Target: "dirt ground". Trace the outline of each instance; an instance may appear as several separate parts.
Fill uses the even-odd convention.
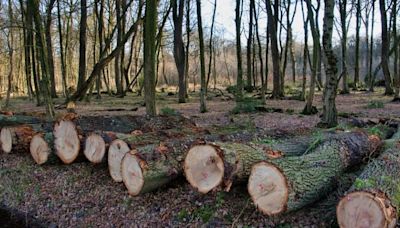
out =
[[[337,190],[320,201],[304,210],[292,213],[288,215],[270,218],[259,213],[249,199],[245,185],[235,185],[230,192],[215,192],[203,195],[194,191],[183,177],[156,191],[135,197],[129,196],[123,184],[113,182],[108,173],[106,165],[94,165],[87,163],[77,163],[70,165],[53,165],[37,166],[27,153],[0,154],[0,206],[7,209],[8,214],[0,213],[0,225],[12,227],[17,226],[9,220],[17,221],[20,226],[98,227],[200,227],[328,227],[335,226],[335,205],[340,194],[349,186],[356,175],[348,174],[338,181],[339,186]],[[198,97],[194,96],[186,104],[177,104],[176,96],[159,95],[158,106],[161,112],[172,109],[195,121],[197,125],[211,129],[220,128],[229,124],[238,126],[259,128],[273,131],[278,135],[307,133],[316,127],[322,107],[321,94],[317,93],[315,104],[319,110],[319,114],[308,116],[300,114],[305,102],[287,99],[267,101],[267,107],[280,108],[281,112],[263,112],[236,114],[230,112],[235,106],[235,101],[227,100],[225,96],[213,97],[207,101],[208,113],[198,113],[199,107]],[[392,118],[400,119],[400,104],[390,102],[392,98],[380,95],[382,91],[375,93],[358,92],[351,95],[337,95],[337,107],[340,114],[340,124],[354,117],[359,119]],[[100,101],[93,98],[90,104],[83,102],[77,103],[76,112],[81,115],[143,115],[145,111],[140,98],[130,95],[121,100],[106,96]],[[43,108],[35,106],[25,99],[18,98],[13,100],[11,109],[18,112],[44,112]],[[377,109],[374,104],[379,104]],[[57,102],[62,103],[60,98]]]

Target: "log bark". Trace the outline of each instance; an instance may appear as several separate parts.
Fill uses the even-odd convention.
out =
[[[191,140],[178,140],[176,141],[172,141],[159,144],[148,145],[143,147],[138,147],[125,154],[121,164],[121,172],[123,181],[128,190],[129,194],[134,196],[154,190],[166,184],[177,177],[182,174],[181,161],[183,160],[184,154],[191,146],[194,142]]]
[[[385,141],[386,150],[376,159],[372,160],[366,167],[345,196],[340,201],[336,209],[337,219],[339,226],[343,228],[350,227],[396,227],[400,213],[400,180],[399,176],[400,170],[400,132],[391,140]]]
[[[318,146],[314,152],[298,157],[288,157],[256,163],[252,168],[248,184],[248,191],[256,207],[265,214],[270,216],[296,210],[312,203],[319,199],[334,188],[334,179],[341,175],[350,168],[361,164],[364,159],[375,154],[378,149],[381,145],[381,140],[376,136],[370,136],[363,132],[354,132],[338,138],[331,139]]]
[[[144,116],[133,116],[129,115],[109,116],[69,116],[67,115],[59,119],[68,119],[73,121],[79,129],[85,132],[102,131],[110,131],[122,133],[130,133],[135,130],[139,130],[143,132],[148,132],[171,129],[191,129],[194,131],[201,131],[202,129],[196,126],[194,122],[182,116],[159,116],[151,118]],[[43,127],[48,125],[52,126],[53,121],[43,118],[25,115],[4,115],[0,114],[0,127],[24,125],[29,125]]]
[[[21,151],[26,151],[28,150],[30,141],[35,133],[34,129],[30,126],[26,125],[21,126],[5,127],[1,129],[0,136],[0,138],[1,150],[6,153],[11,153],[13,150],[14,152]]]
[[[335,132],[326,132],[321,134],[314,134],[310,136],[300,136],[288,139],[270,141],[266,144],[248,145],[248,144],[225,142],[217,142],[201,145],[197,145],[189,150],[185,159],[184,169],[185,175],[190,184],[201,193],[206,193],[220,186],[222,186],[228,192],[233,182],[246,181],[250,174],[252,165],[258,162],[278,158],[284,156],[299,156],[307,152],[312,150],[324,141],[335,135]]]

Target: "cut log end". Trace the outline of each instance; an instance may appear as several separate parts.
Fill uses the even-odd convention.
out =
[[[68,164],[72,163],[77,157],[79,153],[80,147],[80,142],[76,128],[72,121],[68,121],[63,120],[56,124],[54,128],[55,146],[56,153],[59,158],[64,162],[62,163]]]
[[[39,165],[41,165],[47,162],[50,152],[51,152],[48,143],[44,140],[42,135],[40,134],[36,134],[32,139],[30,145],[30,151],[31,155],[35,162]]]
[[[262,162],[255,164],[252,168],[248,183],[248,191],[253,201],[257,208],[265,214],[269,216],[274,215],[281,213],[285,211],[288,199],[288,187],[286,178],[282,172],[274,165],[266,162]]]
[[[185,175],[189,183],[200,192],[205,194],[221,184],[223,180],[224,174],[224,163],[222,159],[219,155],[215,147],[210,145],[196,145],[190,149],[185,159],[184,165],[184,169]]]
[[[113,180],[117,182],[121,182],[123,181],[121,173],[121,162],[126,153],[130,150],[128,146],[124,141],[117,139],[112,142],[109,148],[108,155],[108,161],[109,171],[111,176]]]
[[[121,169],[121,173],[123,181],[127,189],[129,194],[134,196],[138,195],[141,191],[143,187],[144,183],[143,174],[140,164],[140,161],[134,153],[134,151],[129,152],[131,153],[126,153],[123,159],[122,158]]]
[[[13,142],[11,129],[7,128],[2,128],[0,134],[0,139],[2,151],[6,153],[10,153],[12,149],[12,146]]]
[[[349,194],[342,198],[338,205],[336,210],[337,214],[338,223],[340,227],[345,228],[379,228],[383,227],[387,228],[396,227],[396,220],[397,216],[393,207],[387,204],[384,198],[371,193],[362,191],[358,191]]]
[[[101,163],[104,157],[105,153],[105,142],[102,137],[96,134],[92,134],[86,139],[85,144],[84,156],[91,162],[97,164],[97,163]]]

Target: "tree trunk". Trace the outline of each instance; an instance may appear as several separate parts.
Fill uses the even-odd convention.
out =
[[[271,141],[267,144],[249,145],[238,143],[226,143],[218,142],[200,145],[196,145],[189,150],[186,156],[184,164],[185,170],[185,175],[190,184],[198,191],[202,193],[206,193],[220,186],[228,192],[233,182],[241,182],[248,179],[250,173],[251,167],[254,163],[284,156],[299,156],[313,149],[334,134],[328,132],[321,135],[302,136],[275,141]]]
[[[60,49],[60,53],[61,71],[63,88],[63,92],[65,97],[68,98],[69,95],[67,91],[67,73],[65,57],[64,45],[63,36],[61,17],[61,13],[60,0],[57,0],[57,9],[58,29],[59,37]]]
[[[262,104],[265,104],[266,102],[266,94],[267,90],[266,83],[264,80],[264,68],[262,50],[262,45],[260,37],[259,30],[258,18],[259,18],[257,14],[255,5],[253,0],[253,4],[251,4],[251,7],[253,8],[249,9],[254,11],[255,23],[256,34],[258,47],[258,55],[260,63],[260,68],[261,86],[261,96]]]
[[[275,98],[279,98],[284,96],[284,93],[281,87],[282,82],[281,81],[282,79],[280,73],[280,68],[279,51],[278,47],[277,30],[277,22],[275,17],[272,11],[271,3],[270,1],[272,0],[268,0],[264,2],[266,2],[266,6],[268,17],[268,25],[269,29],[268,29],[271,42],[272,59],[273,63],[273,89],[272,96]]]
[[[236,100],[240,102],[242,100],[243,96],[243,77],[242,60],[241,39],[241,13],[242,11],[241,6],[242,0],[236,0],[235,16],[236,40],[236,47],[237,67],[237,77]]]
[[[369,91],[372,92],[374,91],[374,85],[375,83],[374,76],[372,73],[373,56],[374,42],[374,30],[375,6],[375,1],[377,0],[372,0],[372,20],[371,31],[370,44],[369,52],[370,50],[369,57],[369,66],[368,70],[369,76]]]
[[[248,185],[248,191],[255,205],[265,214],[270,216],[292,211],[299,209],[314,202],[323,197],[329,192],[334,189],[334,180],[343,174],[346,170],[359,164],[365,159],[375,153],[380,144],[380,140],[376,137],[369,137],[366,133],[356,132],[337,139],[331,139],[318,146],[314,152],[300,157],[290,157],[261,162],[256,164],[252,167]]]
[[[156,0],[146,0],[145,20],[146,22],[144,28],[144,73],[145,77],[144,81],[145,97],[146,111],[147,115],[154,116],[157,114],[156,105],[156,93],[155,89],[156,71],[156,42],[157,20],[157,11],[158,5]]]
[[[28,5],[33,11],[32,15],[35,26],[36,31],[37,45],[39,49],[40,58],[42,74],[42,79],[40,80],[40,84],[41,92],[44,98],[46,106],[46,110],[47,114],[50,118],[53,118],[55,114],[54,107],[50,92],[49,83],[49,77],[48,58],[47,54],[44,49],[45,45],[45,41],[40,13],[39,8],[39,0],[29,0]]]
[[[174,53],[175,63],[178,73],[179,83],[179,93],[178,97],[179,103],[186,103],[186,94],[185,71],[185,49],[183,39],[183,27],[184,7],[185,3],[184,0],[179,0],[179,5],[177,0],[173,0],[172,3],[173,12],[174,32]]]
[[[200,52],[200,77],[201,81],[200,98],[200,112],[203,113],[207,112],[207,110],[205,100],[206,87],[205,64],[205,55],[204,40],[202,23],[201,6],[201,0],[196,0],[197,17],[198,25],[199,40]]]
[[[255,11],[256,10],[252,10],[255,8],[255,0],[251,0],[248,2],[250,2],[249,29],[249,34],[247,38],[247,50],[246,54],[247,60],[247,75],[246,88],[245,88],[247,92],[252,92],[252,67],[251,63],[252,61],[251,52],[252,47],[253,31],[253,15]]]
[[[134,196],[154,190],[166,184],[177,177],[182,171],[180,163],[183,155],[185,153],[186,149],[190,147],[191,142],[181,141],[176,141],[174,142],[166,142],[168,143],[150,145],[142,147],[137,147],[130,152],[126,153],[121,163],[121,172],[123,181],[128,190],[129,194]]]
[[[357,0],[356,7],[356,38],[355,36],[356,41],[355,48],[355,67],[353,87],[354,90],[358,90],[360,77],[359,74],[360,68],[359,64],[360,60],[360,37],[361,19],[361,1],[359,0]]]
[[[327,80],[325,85],[323,97],[323,112],[321,122],[321,124],[325,125],[328,127],[333,127],[337,125],[337,111],[335,102],[337,91],[337,60],[334,52],[332,46],[332,37],[334,17],[335,0],[326,0],[325,3],[324,21],[323,30],[323,45],[324,51],[327,61],[326,67],[325,71]]]
[[[27,151],[29,147],[30,140],[31,140],[35,132],[33,128],[31,126],[27,125],[23,125],[19,126],[9,127],[4,127],[1,129],[0,136],[0,140],[1,150],[5,153],[18,152],[23,151]]]
[[[21,18],[23,22],[26,26],[23,30],[23,35],[24,53],[25,73],[27,85],[28,95],[30,100],[34,99],[33,98],[33,90],[31,80],[32,82],[32,71],[30,54],[30,50],[28,37],[29,31],[28,32],[29,27],[27,19],[26,7],[24,6],[24,2],[21,0],[19,0],[21,11]]]
[[[56,0],[50,0],[47,6],[47,11],[45,27],[46,47],[47,51],[48,61],[49,74],[50,86],[50,95],[54,98],[58,97],[57,96],[56,88],[54,59],[53,54],[53,49],[51,32],[52,16],[52,12]]]
[[[87,0],[83,0],[79,3],[81,3],[81,16],[80,20],[79,39],[79,64],[78,81],[77,90],[80,90],[84,85],[84,83],[86,79],[86,51],[87,35],[86,37],[87,29]]]
[[[340,15],[341,33],[342,31],[341,38],[341,58],[342,71],[341,75],[343,86],[341,93],[344,94],[349,94],[348,76],[347,63],[347,22],[347,3],[348,5],[347,0],[339,0]],[[357,59],[356,60],[356,64],[358,64]],[[357,20],[358,22],[358,17]]]
[[[396,227],[399,213],[400,203],[399,199],[400,193],[400,179],[398,175],[400,172],[400,151],[399,143],[400,133],[397,137],[391,140],[395,140],[379,157],[371,161],[365,168],[361,174],[356,180],[353,186],[350,188],[349,193],[342,198],[336,208],[338,224],[342,227],[360,227],[361,224],[366,227]]]
[[[305,15],[303,3],[301,3],[301,5],[304,29],[304,41],[303,56],[303,60],[302,79],[302,91],[300,96],[300,100],[305,101],[306,97],[306,91],[307,73],[307,64],[309,60],[308,58],[309,54],[308,45],[308,25],[309,21],[308,16]]]
[[[385,0],[379,0],[380,5],[381,21],[382,36],[381,55],[381,63],[384,76],[385,80],[385,95],[392,95],[394,94],[392,86],[392,81],[389,68],[389,37],[387,25],[387,11],[386,7]]]
[[[316,110],[313,107],[313,102],[315,90],[315,86],[317,78],[318,72],[318,68],[319,60],[321,59],[320,50],[320,45],[319,28],[318,28],[314,18],[313,8],[310,0],[306,0],[307,7],[308,13],[308,21],[309,21],[312,34],[313,42],[313,51],[312,66],[310,66],[312,73],[310,81],[310,87],[309,94],[307,98],[307,102],[305,107],[302,112],[304,114],[314,114]]]

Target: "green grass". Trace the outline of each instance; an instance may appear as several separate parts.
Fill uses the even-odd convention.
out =
[[[237,102],[235,107],[231,110],[231,114],[250,113],[257,112],[257,111],[256,107],[261,106],[263,105],[261,101],[262,100],[258,100],[251,98],[244,98],[241,102]]]
[[[169,107],[165,107],[161,109],[160,112],[161,115],[170,116],[176,116],[180,114],[174,109]]]
[[[370,109],[380,109],[384,108],[384,103],[382,101],[374,100],[373,101],[369,101],[365,108]]]

